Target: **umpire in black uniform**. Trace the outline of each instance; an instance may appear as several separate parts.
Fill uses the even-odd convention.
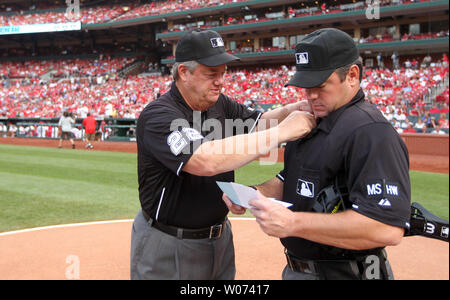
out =
[[[362,75],[362,65],[355,43],[349,35],[339,30],[327,28],[316,31],[306,36],[296,47],[297,72],[288,84],[304,88],[318,125],[305,137],[286,145],[284,169],[274,178],[258,186],[259,198],[251,201],[252,211],[264,232],[272,236],[279,237],[286,250],[287,265],[283,272],[283,279],[394,279],[384,249],[385,245],[398,245],[409,225],[410,203],[409,158],[405,144],[395,130],[376,108],[364,99],[364,94],[360,87]],[[294,204],[288,209],[267,200],[266,197],[275,197]]]
[[[215,31],[194,31],[184,35],[178,43],[175,54],[176,62],[173,67],[174,81],[169,92],[147,105],[138,120],[137,129],[139,195],[142,209],[137,215],[132,230],[130,269],[132,279],[235,279],[234,247],[230,224],[226,217],[228,213],[227,207],[221,199],[222,194],[215,181],[234,181],[234,170],[277,147],[279,143],[296,139],[308,133],[315,124],[313,115],[300,111],[306,102],[300,102],[263,114],[246,108],[221,93],[226,64],[238,58],[226,53],[223,40]],[[261,126],[266,119],[275,119],[283,122],[263,131]],[[245,130],[241,128],[230,128],[230,124],[242,124]],[[238,145],[242,151],[237,153],[233,148]]]

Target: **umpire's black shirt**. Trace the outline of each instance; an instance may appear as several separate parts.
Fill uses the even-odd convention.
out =
[[[375,106],[364,100],[364,94],[361,89],[351,102],[331,113],[319,122],[318,126],[314,129],[304,138],[287,144],[285,154],[285,164],[284,168],[277,177],[284,182],[283,200],[294,204],[291,210],[296,211],[311,212],[316,197],[319,191],[328,186],[332,185],[335,178],[340,175],[349,190],[349,197],[346,208],[351,209],[366,216],[387,224],[407,228],[410,216],[410,198],[409,159],[407,149],[401,138],[392,126],[382,115]],[[337,259],[342,257],[333,257],[333,253],[343,253],[339,249],[323,245],[299,238],[289,237],[280,240],[293,255],[303,259]]]
[[[142,208],[151,218],[167,225],[193,229],[208,227],[223,221],[228,213],[228,209],[222,199],[222,193],[215,181],[223,181],[230,182],[234,181],[234,171],[229,172],[210,177],[196,176],[182,171],[183,167],[202,142],[217,138],[224,138],[233,134],[225,124],[226,119],[233,121],[240,118],[247,126],[248,131],[252,130],[261,114],[256,111],[251,110],[221,94],[214,106],[203,112],[193,112],[182,97],[174,82],[170,91],[146,106],[139,117],[137,125],[138,171],[139,195]]]

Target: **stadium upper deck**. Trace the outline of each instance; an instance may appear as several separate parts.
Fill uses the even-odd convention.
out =
[[[81,1],[80,16],[70,19],[70,21],[80,20],[84,25],[108,23],[104,26],[114,27],[129,26],[145,23],[168,22],[168,32],[179,31],[193,27],[200,27],[204,28],[247,23],[258,23],[266,21],[331,14],[353,11],[354,12],[362,11],[364,16],[367,8],[373,5],[372,1],[340,0],[305,0],[301,1],[295,0],[214,0],[210,1],[200,0],[194,0],[170,1],[147,1],[151,3],[123,2],[117,5],[117,1],[110,1],[102,5],[89,5],[89,1]],[[67,15],[67,7],[62,3],[56,1],[55,7],[42,9],[33,5],[29,10],[24,9],[16,10],[3,4],[0,7],[0,26],[67,22],[69,19]],[[448,1],[436,0],[381,0],[376,3],[381,6],[380,15],[401,15],[419,9],[421,13],[448,9]],[[102,28],[102,26],[85,26],[89,29]],[[358,17],[357,14],[348,14],[344,17]],[[13,3],[28,2],[25,0],[11,1]],[[411,4],[416,4],[416,6],[407,6]],[[311,19],[304,20],[311,23]],[[220,16],[216,20],[214,16]],[[400,11],[394,7],[401,8]]]
[[[151,3],[136,4],[136,0],[115,5],[113,0],[113,4],[89,6],[89,3],[81,2],[79,18],[70,18],[71,21],[80,21],[84,24],[96,24],[124,20],[134,19],[149,16],[160,16],[199,10],[206,8],[210,8],[214,11],[228,5],[226,4],[243,2],[256,3],[261,2],[267,4],[296,2],[291,0],[275,1],[263,1],[231,0],[214,0],[210,1],[200,0],[196,0],[170,1],[148,1]],[[68,8],[62,3],[56,1],[54,6],[48,6],[51,4],[46,3],[42,6],[33,5],[27,10],[22,9],[18,10],[3,4],[0,9],[0,26],[50,23],[63,23],[68,21],[66,13]]]
[[[57,118],[63,110],[70,110],[80,117],[90,111],[97,117],[136,118],[148,102],[169,89],[172,79],[164,70],[169,70],[175,44],[184,31],[196,28],[211,28],[221,33],[229,51],[241,57],[240,65],[232,65],[226,79],[225,91],[237,101],[249,105],[267,107],[288,103],[303,96],[301,89],[285,88],[284,84],[293,73],[292,59],[293,47],[303,35],[322,27],[336,27],[349,33],[358,43],[366,68],[363,84],[368,100],[378,105],[392,119],[393,125],[405,116],[416,118],[430,112],[447,114],[442,118],[448,129],[448,0],[427,0],[423,1],[395,0],[381,1],[379,18],[367,18],[367,3],[362,0],[240,0],[215,1],[195,0],[173,1],[155,1],[81,0],[80,18],[81,30],[76,31],[21,34],[0,36],[0,121],[9,118],[14,122],[21,118]],[[0,2],[0,27],[51,22],[67,22],[65,0],[5,0]],[[119,72],[138,65],[152,66],[153,76],[134,76],[130,71],[126,77],[118,76]],[[426,94],[445,82],[433,99],[444,106],[429,108],[424,101]],[[392,53],[397,55],[395,69]],[[431,55],[433,63],[423,60]]]
[[[211,28],[221,33],[226,43],[226,47],[242,59],[241,64],[280,63],[288,63],[292,54],[292,48],[303,35],[321,27],[335,27],[345,31],[355,38],[364,57],[373,61],[378,53],[389,57],[395,50],[400,55],[406,55],[448,52],[448,0],[385,0],[380,2],[379,19],[371,19],[367,17],[367,3],[361,0],[276,0],[228,0],[224,2],[196,0],[172,1],[135,1],[131,2],[115,1],[96,1],[94,6],[89,0],[84,0],[81,7],[82,30],[78,32],[19,35],[13,35],[5,39],[0,36],[0,56],[34,55],[57,55],[56,50],[73,54],[90,53],[83,49],[97,53],[114,51],[149,52],[156,53],[156,60],[163,65],[173,63],[171,56],[178,39],[184,31],[196,28]],[[42,7],[36,7],[27,11],[23,5],[20,11],[11,8],[7,13],[4,5],[0,14],[0,21],[16,24],[26,22],[46,22],[46,17],[59,21],[65,21],[65,3],[60,1],[59,8],[48,7],[50,1],[42,1]],[[11,3],[36,2],[29,0],[7,0]]]

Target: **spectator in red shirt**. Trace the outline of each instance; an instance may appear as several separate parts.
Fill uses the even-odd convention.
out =
[[[444,67],[448,67],[449,65],[449,60],[446,54],[444,52],[443,55],[442,60]]]
[[[448,129],[449,127],[449,122],[448,118],[447,118],[445,113],[442,113],[440,116],[440,118],[438,122],[439,126],[442,128]]]
[[[403,133],[415,133],[417,132],[413,127],[411,123],[409,123],[407,128],[403,130]]]
[[[89,142],[95,140],[96,126],[96,121],[94,117],[89,113],[88,113],[86,118],[82,120],[82,124],[85,130],[84,141],[88,144],[86,144],[85,148],[92,149],[95,147]]]

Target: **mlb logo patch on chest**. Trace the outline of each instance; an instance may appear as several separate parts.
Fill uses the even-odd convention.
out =
[[[302,179],[298,179],[297,188],[297,194],[299,194],[301,196],[310,198],[314,198],[315,194],[314,189],[314,183]]]

